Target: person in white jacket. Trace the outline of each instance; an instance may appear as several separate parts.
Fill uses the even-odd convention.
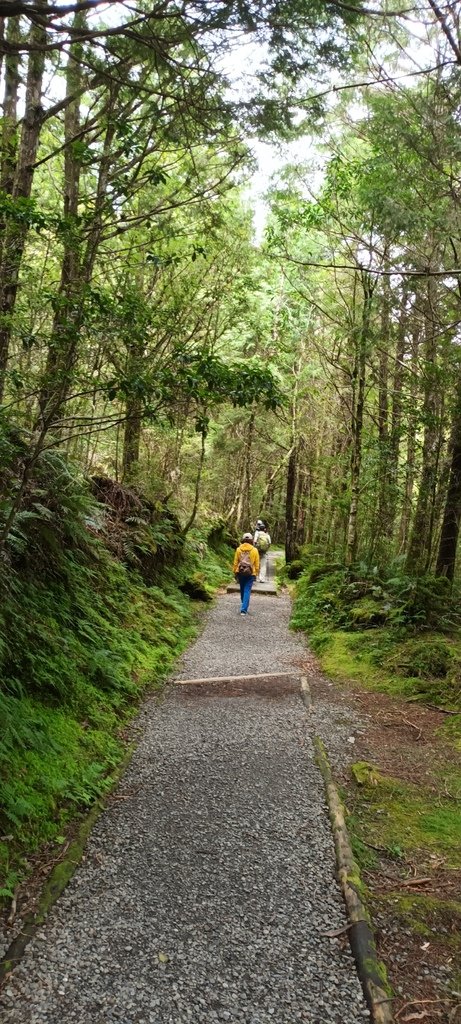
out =
[[[265,523],[261,519],[257,519],[256,528],[254,535],[253,542],[259,553],[260,563],[259,575],[257,581],[258,582],[265,583],[267,578],[267,555],[271,542],[271,537],[267,531]]]

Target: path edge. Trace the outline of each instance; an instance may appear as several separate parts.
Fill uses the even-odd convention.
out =
[[[360,870],[354,857],[345,820],[344,809],[333,775],[324,743],[319,736],[314,735],[313,740],[317,764],[323,777],[336,854],[337,872],[346,906],[349,924],[348,931],[351,948],[373,1024],[392,1024],[393,1019],[391,989],[389,985],[385,966],[378,956],[371,917],[364,899],[364,885],[361,879]]]
[[[65,854],[52,869],[44,881],[36,910],[25,915],[18,933],[0,958],[0,990],[23,958],[26,948],[38,930],[45,922],[50,911],[61,895],[82,861],[86,845],[96,823],[106,808],[110,799],[126,771],[134,754],[137,744],[133,742],[129,746],[119,763],[111,775],[111,783],[109,789],[93,803],[78,827],[76,836],[71,842]]]

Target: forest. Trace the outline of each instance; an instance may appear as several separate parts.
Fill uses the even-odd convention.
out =
[[[197,630],[198,611],[230,576],[232,544],[262,516],[275,544],[286,551],[280,577],[296,590],[294,620],[332,673],[367,674],[380,686],[455,712],[461,707],[460,567],[457,555],[461,508],[461,35],[458,4],[434,0],[354,2],[339,0],[199,0],[195,3],[14,0],[0,4],[1,103],[0,142],[0,893],[8,903],[43,844],[61,844],[67,821],[106,790],[124,749],[124,727],[146,689],[161,685],[177,656]],[[262,187],[257,153],[270,154],[274,172]],[[264,230],[255,232],[254,218],[263,204]],[[456,741],[459,716],[449,722]]]

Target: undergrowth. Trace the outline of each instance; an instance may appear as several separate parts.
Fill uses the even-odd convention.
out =
[[[323,667],[332,677],[356,679],[364,685],[415,700],[436,704],[450,710],[461,710],[461,608],[458,591],[450,589],[447,579],[427,576],[413,578],[404,574],[378,572],[362,566],[346,568],[333,563],[304,568],[298,582],[292,622],[293,627],[307,632],[310,644],[319,656]],[[452,732],[458,727],[461,736],[461,722],[449,725]]]
[[[422,783],[412,784],[382,773],[377,768],[362,762],[352,767],[357,786],[356,792],[358,797],[351,822],[357,848],[358,858],[362,865],[369,867],[376,861],[374,850],[382,850],[389,858],[397,860],[411,855],[416,851],[425,851],[427,855],[443,852],[445,867],[454,869],[461,867],[461,854],[459,840],[461,833],[461,807],[459,803],[459,793],[461,781],[459,774],[451,780],[457,786],[458,797],[453,793],[454,799],[445,794],[434,800],[434,794],[429,792]],[[372,847],[366,845],[367,839],[372,841]],[[369,769],[368,779],[364,771],[365,767]],[[355,769],[363,769],[360,777]]]
[[[451,590],[447,581],[427,575],[414,579],[392,565],[386,572],[361,566],[349,568],[333,563],[304,566],[297,583],[292,626],[305,631],[327,675],[342,681],[355,681],[370,690],[380,691],[409,702],[418,701],[454,712],[440,728],[444,743],[437,758],[428,759],[427,770],[415,768],[415,780],[395,777],[387,755],[382,766],[363,761],[353,764],[345,798],[348,828],[355,856],[366,878],[370,905],[386,912],[398,927],[428,939],[458,957],[461,907],[454,896],[461,863],[461,772],[458,755],[449,744],[461,749],[461,679],[461,608],[458,589]],[[408,892],[406,882],[411,873],[431,879],[437,887],[439,872],[443,872],[440,893]],[[396,755],[394,772],[398,776],[400,763],[407,765],[403,740],[401,758]],[[382,891],[382,874],[393,883],[387,893]]]
[[[124,751],[123,728],[147,687],[158,687],[170,672],[174,662],[196,632],[197,617],[188,586],[191,580],[198,589],[191,595],[205,601],[228,576],[229,551],[222,539],[213,551],[205,534],[195,533],[187,543],[174,541],[171,513],[165,512],[164,532],[170,556],[162,545],[161,509],[155,509],[155,531],[144,511],[141,523],[118,522],[114,530],[121,560],[116,559],[108,539],[113,523],[110,509],[95,502],[87,487],[61,457],[46,457],[30,484],[23,511],[16,520],[0,565],[0,704],[0,897],[9,898],[42,844],[62,845],[66,823],[105,792]],[[8,499],[0,508],[3,519],[8,513]],[[143,560],[143,543],[148,549],[147,562]]]

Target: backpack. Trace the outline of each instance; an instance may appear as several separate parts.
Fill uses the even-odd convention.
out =
[[[249,550],[242,550],[239,555],[238,566],[238,573],[244,575],[253,575],[253,568],[251,563],[250,552]]]
[[[259,531],[258,536],[256,542],[256,546],[259,552],[263,553],[267,552],[270,546],[270,539],[268,534],[263,531]]]

